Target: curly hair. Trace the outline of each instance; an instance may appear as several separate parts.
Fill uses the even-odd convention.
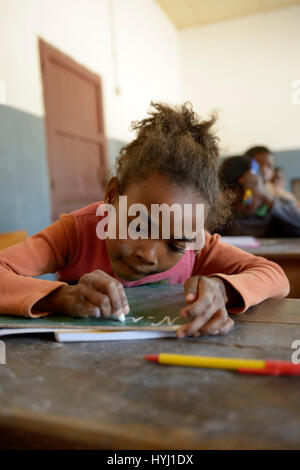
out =
[[[222,188],[229,188],[233,190],[238,186],[239,186],[238,182],[239,178],[243,176],[247,172],[251,169],[251,161],[249,157],[243,156],[234,156],[224,159],[219,168],[219,180]]]
[[[210,206],[209,215],[206,224],[207,230],[212,230],[224,223],[230,214],[229,199],[225,192],[220,192],[218,177],[219,141],[212,129],[216,121],[216,115],[212,115],[208,121],[201,121],[200,117],[194,112],[191,103],[186,103],[180,106],[170,106],[166,104],[157,102],[151,102],[152,109],[148,112],[150,117],[132,123],[132,129],[137,132],[136,138],[127,145],[122,148],[116,162],[116,174],[119,180],[121,193],[123,193],[130,182],[143,180],[154,173],[164,174],[171,182],[180,186],[193,188]]]
[[[256,146],[249,148],[244,155],[250,159],[255,158],[256,155],[260,153],[271,153],[271,150],[264,146]]]

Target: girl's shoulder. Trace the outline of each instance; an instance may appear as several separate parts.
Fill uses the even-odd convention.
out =
[[[86,206],[82,208],[71,212],[67,216],[72,218],[75,224],[77,235],[77,237],[83,238],[89,237],[89,239],[93,232],[96,236],[96,226],[99,221],[99,217],[96,213],[99,205],[105,203],[102,201],[97,201]]]
[[[71,212],[70,215],[71,215],[75,218],[77,218],[89,216],[95,216],[96,218],[96,212],[99,205],[104,203],[104,201],[98,201],[93,203],[92,203],[82,208]]]

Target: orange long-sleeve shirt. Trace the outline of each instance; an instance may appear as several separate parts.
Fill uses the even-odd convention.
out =
[[[59,220],[37,234],[14,246],[8,248],[0,252],[0,313],[34,317],[45,316],[50,312],[36,312],[33,307],[35,303],[66,282],[77,281],[85,273],[100,269],[115,277],[106,249],[105,241],[98,238],[96,234],[96,226],[99,221],[96,211],[99,201],[73,213],[62,215]],[[242,304],[228,310],[232,313],[242,313],[251,306],[271,297],[283,297],[289,293],[289,282],[280,266],[263,258],[252,255],[220,241],[219,235],[206,233],[206,244],[196,257],[193,250],[188,250],[177,264],[167,271],[146,277],[137,281],[131,282],[120,280],[126,286],[134,286],[166,279],[171,283],[184,283],[191,275],[215,276],[227,281],[240,295]],[[33,278],[42,274],[59,272],[59,281],[50,281]]]

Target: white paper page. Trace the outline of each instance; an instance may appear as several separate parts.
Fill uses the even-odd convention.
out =
[[[51,333],[55,331],[54,329],[48,328],[4,328],[0,329],[0,336],[12,335],[19,334],[40,333]]]
[[[82,331],[61,331],[56,330],[55,335],[56,341],[61,342],[77,342],[100,341],[125,340],[130,340],[149,339],[167,337],[176,337],[176,331],[145,331],[141,330],[137,331],[110,331],[106,332]]]

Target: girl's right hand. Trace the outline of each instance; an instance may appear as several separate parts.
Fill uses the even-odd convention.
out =
[[[121,283],[101,270],[82,275],[77,285],[72,286],[68,285],[64,285],[37,302],[33,308],[36,311],[47,311],[83,318],[90,316],[97,318],[102,317],[108,318],[112,315],[118,318],[123,312],[126,316],[129,312],[129,304],[123,287]]]

